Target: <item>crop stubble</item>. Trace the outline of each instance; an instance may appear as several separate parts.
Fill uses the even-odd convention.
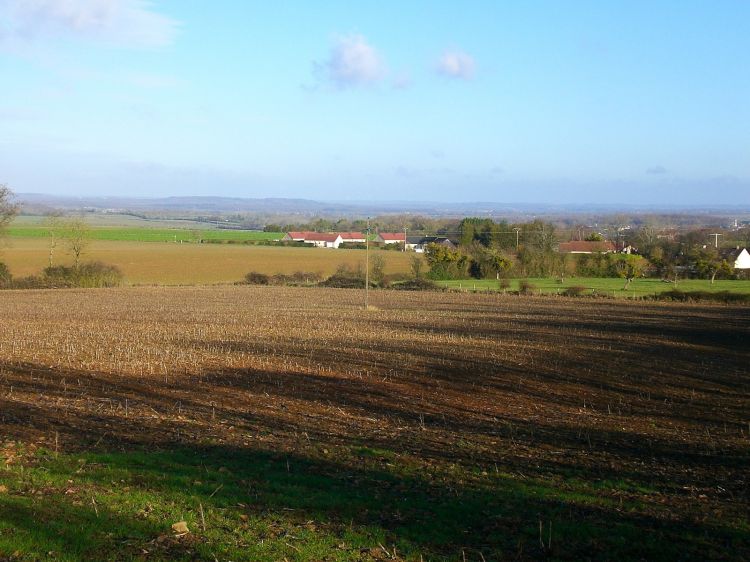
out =
[[[365,255],[364,250],[310,248],[233,244],[212,244],[100,241],[93,241],[86,251],[82,259],[103,261],[121,268],[128,284],[156,284],[173,285],[227,283],[239,282],[250,270],[267,274],[292,274],[298,271],[317,273],[328,276],[334,273],[340,264],[346,264],[353,268],[364,267]],[[7,264],[14,276],[37,275],[47,265],[49,253],[48,242],[44,239],[10,239],[8,247],[4,248],[0,260]],[[387,274],[405,273],[409,271],[409,254],[393,251],[380,251],[385,260]],[[70,264],[73,259],[59,246],[56,255],[56,263]]]
[[[603,499],[637,500],[639,517],[731,528],[746,525],[748,444],[748,342],[750,323],[746,308],[439,293],[371,293],[376,310],[361,310],[361,291],[259,287],[207,287],[7,292],[0,294],[4,318],[0,330],[0,432],[17,440],[58,439],[63,448],[206,443],[315,455],[323,448],[367,446],[396,451],[427,467],[465,466],[512,474],[521,479],[537,477],[564,487],[567,478],[607,481],[625,478],[641,491],[600,488]]]

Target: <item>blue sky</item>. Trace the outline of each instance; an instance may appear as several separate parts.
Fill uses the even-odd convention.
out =
[[[579,203],[750,204],[750,3],[743,1],[465,1],[461,2],[381,1],[275,2],[171,0],[0,0],[0,180],[17,191],[81,195],[207,195],[300,197],[329,200],[403,200]]]

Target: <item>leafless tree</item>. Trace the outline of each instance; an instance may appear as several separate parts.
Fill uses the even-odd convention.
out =
[[[385,260],[382,255],[375,253],[371,259],[371,274],[372,280],[376,283],[380,284],[383,280],[385,276]]]
[[[13,193],[8,186],[4,184],[0,184],[0,235],[2,235],[6,228],[18,213],[19,207],[15,201],[15,198]]]
[[[90,243],[90,238],[91,232],[89,226],[83,218],[74,218],[64,222],[63,231],[63,237],[66,243],[68,250],[74,257],[74,266],[78,267],[81,256]]]
[[[42,224],[46,230],[49,243],[48,266],[51,267],[54,265],[54,252],[63,233],[63,229],[65,225],[62,212],[58,211],[51,211],[46,216]]]

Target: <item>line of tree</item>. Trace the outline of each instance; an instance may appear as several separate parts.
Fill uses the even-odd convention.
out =
[[[631,253],[564,254],[559,252],[558,243],[569,238],[561,235],[555,225],[539,220],[516,224],[479,218],[465,218],[458,224],[455,239],[458,248],[448,249],[435,245],[428,246],[425,255],[429,268],[428,276],[435,279],[485,278],[522,277],[557,277],[564,280],[565,276],[592,277],[618,277],[624,279],[627,287],[637,277],[650,276],[676,281],[680,277],[705,278],[713,283],[716,278],[747,275],[740,272],[735,272],[726,253],[711,244],[709,237],[717,230],[695,229],[681,232],[645,224],[635,229],[623,224],[617,224],[605,233],[577,231],[576,237],[582,240],[595,241],[610,240],[617,249],[629,248]],[[750,228],[733,232],[723,232],[728,239],[732,235],[742,241],[737,246],[747,246],[750,242]]]

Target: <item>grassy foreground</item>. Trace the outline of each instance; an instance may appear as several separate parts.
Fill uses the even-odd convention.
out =
[[[690,552],[717,559],[747,547],[747,528],[676,524],[650,519],[651,533],[642,533],[644,505],[638,494],[659,494],[659,487],[648,487],[625,476],[603,481],[582,479],[572,470],[569,479],[523,477],[495,469],[431,467],[425,470],[422,462],[406,454],[363,446],[291,454],[269,451],[205,446],[108,453],[57,454],[45,448],[6,446],[3,452],[12,454],[10,465],[0,471],[4,487],[0,497],[0,556],[24,560],[145,559],[258,560],[387,560],[537,558],[571,559],[597,552],[610,559],[690,559]],[[183,521],[186,528],[172,528]]]

